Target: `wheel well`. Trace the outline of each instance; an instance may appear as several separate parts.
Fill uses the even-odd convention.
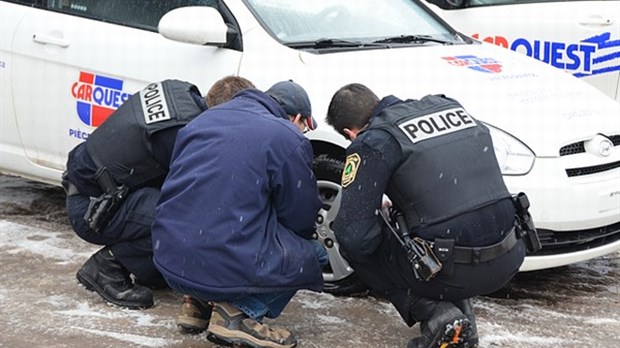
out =
[[[311,141],[313,149],[314,157],[325,154],[329,155],[332,158],[339,160],[343,162],[345,161],[346,153],[345,149],[335,144],[323,141]]]

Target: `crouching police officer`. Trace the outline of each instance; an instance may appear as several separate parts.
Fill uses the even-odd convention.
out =
[[[104,247],[90,257],[77,273],[77,280],[89,290],[95,291],[107,301],[120,306],[132,308],[146,308],[153,305],[153,297],[151,289],[165,287],[165,282],[154,266],[152,260],[151,225],[154,221],[160,188],[168,171],[174,143],[178,130],[205,110],[207,106],[199,90],[195,85],[180,80],[166,80],[150,84],[127,100],[99,127],[82,143],[78,145],[68,153],[67,169],[63,175],[63,186],[67,193],[67,209],[71,224],[77,235],[84,240]],[[228,76],[214,83],[205,100],[228,100],[238,91],[253,86],[248,80],[238,77]]]
[[[333,226],[343,254],[362,280],[381,296],[390,300],[409,327],[419,322],[422,335],[411,340],[407,347],[476,347],[478,340],[470,298],[498,290],[515,275],[524,259],[526,248],[515,228],[515,206],[501,176],[488,128],[476,120],[456,101],[441,95],[431,95],[418,100],[401,100],[391,95],[380,100],[371,90],[360,84],[349,84],[337,91],[331,100],[326,121],[347,139],[351,140],[342,177],[342,193],[340,209]],[[393,203],[391,219],[380,209],[384,192]]]

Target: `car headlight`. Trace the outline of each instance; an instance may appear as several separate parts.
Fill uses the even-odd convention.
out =
[[[494,149],[501,171],[503,175],[525,175],[530,171],[534,163],[535,157],[534,153],[523,143],[519,140],[511,135],[486,123],[484,124],[489,128],[493,143]]]

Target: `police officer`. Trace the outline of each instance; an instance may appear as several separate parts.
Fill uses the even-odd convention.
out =
[[[177,131],[208,108],[197,86],[187,82],[176,80],[165,80],[150,84],[127,100],[99,127],[85,141],[72,149],[68,156],[67,169],[63,175],[63,186],[67,192],[67,209],[72,227],[78,236],[88,242],[105,246],[87,260],[77,273],[77,280],[89,290],[95,291],[106,300],[117,305],[132,308],[146,308],[153,305],[153,297],[151,289],[165,287],[165,282],[152,263],[151,225],[155,217],[155,208],[161,185],[167,173]],[[228,76],[216,82],[206,97],[230,99],[237,91],[253,86],[248,80],[238,77]]]
[[[476,347],[478,340],[470,298],[498,290],[515,275],[524,259],[526,248],[515,232],[515,207],[502,179],[488,128],[474,118],[456,101],[442,95],[430,95],[418,100],[401,100],[391,95],[380,100],[370,89],[360,84],[349,84],[337,91],[331,100],[326,120],[337,131],[352,142],[348,148],[342,179],[341,207],[333,226],[343,254],[363,281],[378,294],[390,300],[409,327],[420,322],[421,336],[413,338],[408,344],[409,348],[432,347]],[[442,266],[439,272],[428,277],[413,267],[406,248],[400,243],[404,240],[417,241],[415,245],[433,250],[437,260]],[[393,218],[402,214],[400,222],[401,234],[388,229],[379,214],[384,192],[391,199]]]

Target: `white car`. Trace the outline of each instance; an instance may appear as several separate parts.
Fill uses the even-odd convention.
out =
[[[0,1],[0,88],[1,98],[0,171],[58,185],[68,151],[85,139],[123,101],[150,82],[170,78],[192,81],[205,92],[215,80],[231,73],[248,78],[263,90],[279,80],[293,79],[309,91],[319,128],[308,134],[315,151],[315,168],[325,205],[317,218],[317,236],[326,246],[330,255],[330,267],[324,270],[329,292],[352,293],[360,285],[353,270],[339,254],[331,223],[339,208],[340,175],[347,141],[322,121],[334,91],[350,82],[364,83],[380,95],[392,94],[404,99],[442,93],[459,100],[472,115],[492,128],[495,150],[510,191],[527,193],[532,204],[531,212],[542,239],[543,251],[527,257],[522,272],[560,266],[620,251],[620,105],[583,81],[526,56],[492,45],[484,45],[455,31],[422,3],[399,0],[369,1],[322,0],[295,2],[284,0],[219,0],[130,1],[120,0],[38,1]]]
[[[519,52],[554,66],[586,81],[620,103],[620,0],[567,0],[563,1],[533,0],[425,0],[441,8],[437,13],[458,30],[475,38]]]

